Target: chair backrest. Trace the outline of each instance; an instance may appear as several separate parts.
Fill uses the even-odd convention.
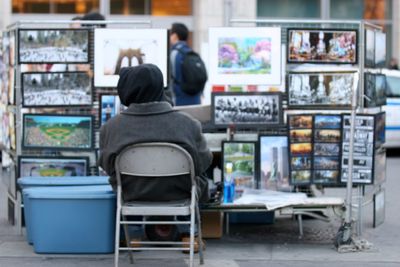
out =
[[[171,143],[154,142],[150,143],[142,143],[131,145],[122,150],[117,157],[115,163],[115,167],[117,183],[121,185],[120,174],[139,177],[168,177],[180,175],[190,175],[192,180],[192,184],[195,184],[195,179],[194,164],[191,155],[183,148],[178,145]]]

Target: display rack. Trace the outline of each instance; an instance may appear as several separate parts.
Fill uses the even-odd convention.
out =
[[[263,26],[276,27],[280,27],[282,31],[282,44],[287,44],[287,29],[292,28],[300,28],[313,29],[317,28],[336,29],[353,29],[358,31],[358,41],[357,45],[358,55],[357,64],[340,68],[335,66],[334,70],[338,71],[355,70],[359,73],[358,87],[353,90],[351,102],[351,107],[345,112],[350,112],[351,118],[349,156],[348,172],[349,174],[346,185],[346,189],[345,204],[346,210],[344,218],[344,231],[338,233],[345,242],[349,241],[351,237],[351,226],[354,219],[352,212],[353,208],[357,208],[356,232],[359,237],[362,233],[362,218],[363,206],[370,201],[375,192],[380,190],[381,184],[372,186],[371,192],[365,197],[365,185],[357,185],[357,205],[352,204],[353,200],[352,192],[353,190],[353,156],[355,125],[355,120],[357,112],[369,112],[363,107],[364,87],[365,55],[364,53],[365,49],[364,43],[365,37],[365,30],[370,29],[382,31],[382,27],[363,21],[346,21],[324,20],[314,20],[302,21],[298,20],[262,19],[231,19],[228,26],[245,26],[258,27]],[[287,64],[283,75],[299,66],[296,64]],[[326,69],[318,65],[322,71]],[[312,114],[314,111],[310,111]]]
[[[48,108],[39,107],[35,108],[22,106],[22,94],[21,90],[22,83],[21,79],[22,69],[22,64],[18,60],[18,52],[19,47],[18,34],[19,30],[39,29],[63,29],[80,30],[85,29],[89,31],[89,42],[88,63],[82,63],[89,66],[89,72],[93,73],[94,67],[94,30],[100,26],[106,26],[109,28],[149,28],[153,25],[150,20],[98,21],[79,21],[63,20],[51,21],[53,20],[31,21],[27,20],[17,22],[7,27],[7,32],[14,32],[15,38],[15,66],[14,64],[15,78],[14,88],[15,96],[15,104],[11,107],[15,114],[16,118],[15,123],[16,145],[15,150],[9,151],[11,156],[12,161],[10,169],[10,181],[8,191],[8,207],[9,221],[17,224],[20,233],[22,228],[22,219],[21,209],[22,205],[21,194],[17,186],[17,178],[16,169],[18,156],[24,155],[35,156],[84,156],[89,158],[89,175],[98,175],[97,158],[99,139],[100,118],[99,117],[99,94],[106,93],[115,92],[115,88],[107,87],[103,87],[99,88],[94,86],[93,76],[91,79],[92,104],[88,106],[52,107]],[[92,115],[94,119],[93,127],[94,135],[92,137],[94,141],[94,146],[90,149],[86,151],[62,150],[43,149],[37,150],[22,147],[22,118],[23,114],[30,113],[38,114],[43,113],[44,109],[46,113],[57,114]],[[61,64],[66,64],[67,71],[73,63],[58,63]],[[80,23],[79,29],[73,26]],[[36,65],[42,64],[38,62]],[[29,65],[35,65],[34,63]]]

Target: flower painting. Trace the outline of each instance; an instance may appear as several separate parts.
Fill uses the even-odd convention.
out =
[[[281,29],[277,27],[231,27],[227,28],[209,28],[209,68],[210,80],[213,84],[234,85],[280,85],[282,82],[281,72],[282,68],[281,39]]]
[[[218,63],[218,69],[219,73],[251,74],[266,74],[271,72],[271,38],[219,38]]]

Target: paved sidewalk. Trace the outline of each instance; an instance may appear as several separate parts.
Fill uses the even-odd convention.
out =
[[[348,267],[361,266],[365,267],[380,266],[391,267],[400,266],[400,255],[399,251],[400,243],[400,214],[398,207],[400,200],[400,182],[397,177],[400,172],[400,158],[389,158],[387,166],[387,181],[384,187],[386,191],[386,218],[385,223],[377,228],[372,228],[372,202],[363,208],[364,221],[362,237],[375,245],[370,251],[340,254],[334,249],[332,241],[340,224],[340,220],[336,218],[328,223],[316,220],[304,220],[304,237],[299,240],[297,223],[287,217],[277,219],[273,225],[235,225],[230,228],[231,234],[217,240],[208,239],[205,254],[205,266],[216,267],[224,266],[229,267],[276,266],[284,267],[288,266],[321,267],[333,266]],[[74,267],[99,266],[113,266],[113,255],[67,255],[35,254],[32,247],[25,240],[25,236],[18,235],[16,227],[9,225],[6,219],[6,182],[3,178],[0,184],[0,267],[31,267],[70,266]],[[146,252],[134,252],[136,259],[135,267],[154,266],[173,267],[186,266],[188,256],[179,252]],[[344,189],[329,189],[326,194],[340,195],[344,197]],[[128,262],[127,255],[123,253],[120,266],[131,266]]]

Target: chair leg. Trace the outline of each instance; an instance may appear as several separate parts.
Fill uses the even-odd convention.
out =
[[[190,253],[189,266],[192,267],[194,266],[194,259],[193,261],[194,255],[194,237],[195,231],[194,233],[195,223],[195,212],[194,203],[192,203],[191,208],[191,213],[190,230]]]
[[[200,265],[203,265],[204,263],[203,247],[202,230],[201,225],[201,221],[200,212],[198,204],[196,204],[196,209],[197,225],[198,231],[199,249],[199,253]]]
[[[129,249],[130,246],[130,241],[131,241],[129,233],[129,228],[127,224],[123,224],[124,231],[125,235],[126,245]],[[130,261],[131,264],[135,263],[134,262],[132,250],[128,250]],[[122,216],[124,221],[127,221],[126,216]]]
[[[118,267],[119,255],[120,236],[120,210],[121,209],[117,208],[116,215],[116,223],[115,228],[116,226],[115,235],[115,240],[114,263],[114,267]]]

